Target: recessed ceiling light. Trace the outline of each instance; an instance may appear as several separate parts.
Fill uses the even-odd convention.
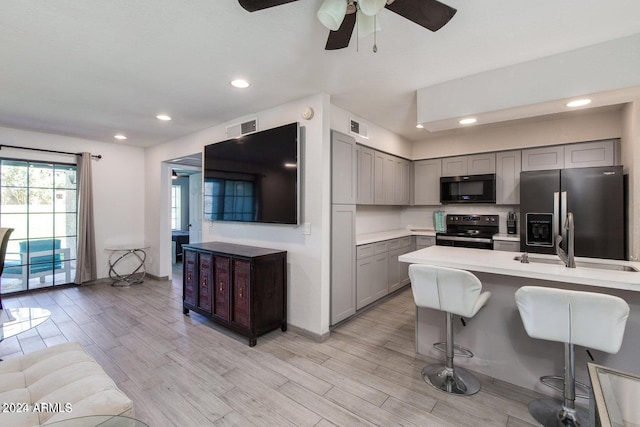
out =
[[[122,140],[126,140],[127,138],[126,136],[121,134],[118,134],[114,136],[115,139]]]
[[[591,103],[591,99],[585,99],[580,99],[569,102],[565,105],[568,107],[578,107],[590,104]]]
[[[237,88],[248,88],[250,84],[249,83],[249,82],[243,79],[235,79],[230,82],[232,86],[236,87]]]
[[[424,127],[422,124],[418,124],[417,123],[416,128],[421,129],[425,128]]]
[[[170,121],[171,119],[172,118],[168,115],[164,114],[160,114],[156,116],[156,118],[162,121]]]
[[[477,119],[475,118],[464,118],[466,119],[461,119],[459,122],[460,124],[465,125],[472,124],[477,122]]]

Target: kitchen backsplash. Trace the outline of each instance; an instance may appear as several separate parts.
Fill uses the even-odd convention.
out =
[[[507,234],[507,216],[509,211],[515,211],[517,216],[517,227],[520,223],[519,205],[511,205],[472,204],[468,205],[457,204],[454,205],[403,207],[387,206],[356,206],[356,234],[364,234],[395,229],[418,228],[434,229],[433,214],[435,210],[442,210],[446,214],[486,214],[499,215],[500,219],[499,226],[500,233]]]

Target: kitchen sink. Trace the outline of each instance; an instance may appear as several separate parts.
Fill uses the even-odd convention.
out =
[[[630,266],[606,262],[607,261],[601,262],[575,261],[576,267],[581,267],[597,269],[618,271],[627,272],[639,272],[639,270],[634,267]],[[564,265],[563,261],[559,259],[534,257],[528,255],[528,259],[529,263],[537,263],[557,265]],[[519,255],[514,257],[514,260],[521,262],[523,256]]]

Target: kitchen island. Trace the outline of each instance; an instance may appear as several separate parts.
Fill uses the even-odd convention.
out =
[[[589,263],[590,267],[567,268],[563,265],[553,264],[558,258],[553,255],[529,254],[530,263],[524,264],[515,259],[520,253],[439,246],[434,246],[405,254],[399,257],[400,262],[435,265],[472,271],[481,281],[484,289],[493,292],[487,304],[471,319],[467,319],[467,327],[463,327],[461,322],[455,322],[455,342],[474,351],[475,357],[470,359],[456,358],[457,364],[479,373],[546,394],[556,393],[551,389],[543,386],[537,381],[541,375],[562,375],[563,365],[563,344],[528,337],[522,324],[515,302],[515,293],[521,286],[541,286],[611,294],[623,298],[629,305],[631,310],[621,349],[617,355],[591,350],[596,363],[624,371],[640,374],[640,263],[582,258],[576,257],[577,263]],[[422,308],[416,311],[416,353],[439,359],[443,357],[431,344],[445,340],[445,317],[442,312],[430,309]],[[576,374],[578,381],[588,383],[587,362],[591,361],[584,348],[576,347]],[[635,269],[639,271],[618,271],[610,268]]]

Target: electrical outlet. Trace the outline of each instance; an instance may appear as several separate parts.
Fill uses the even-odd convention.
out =
[[[310,235],[311,233],[311,224],[307,222],[303,224],[303,234],[306,235]]]

